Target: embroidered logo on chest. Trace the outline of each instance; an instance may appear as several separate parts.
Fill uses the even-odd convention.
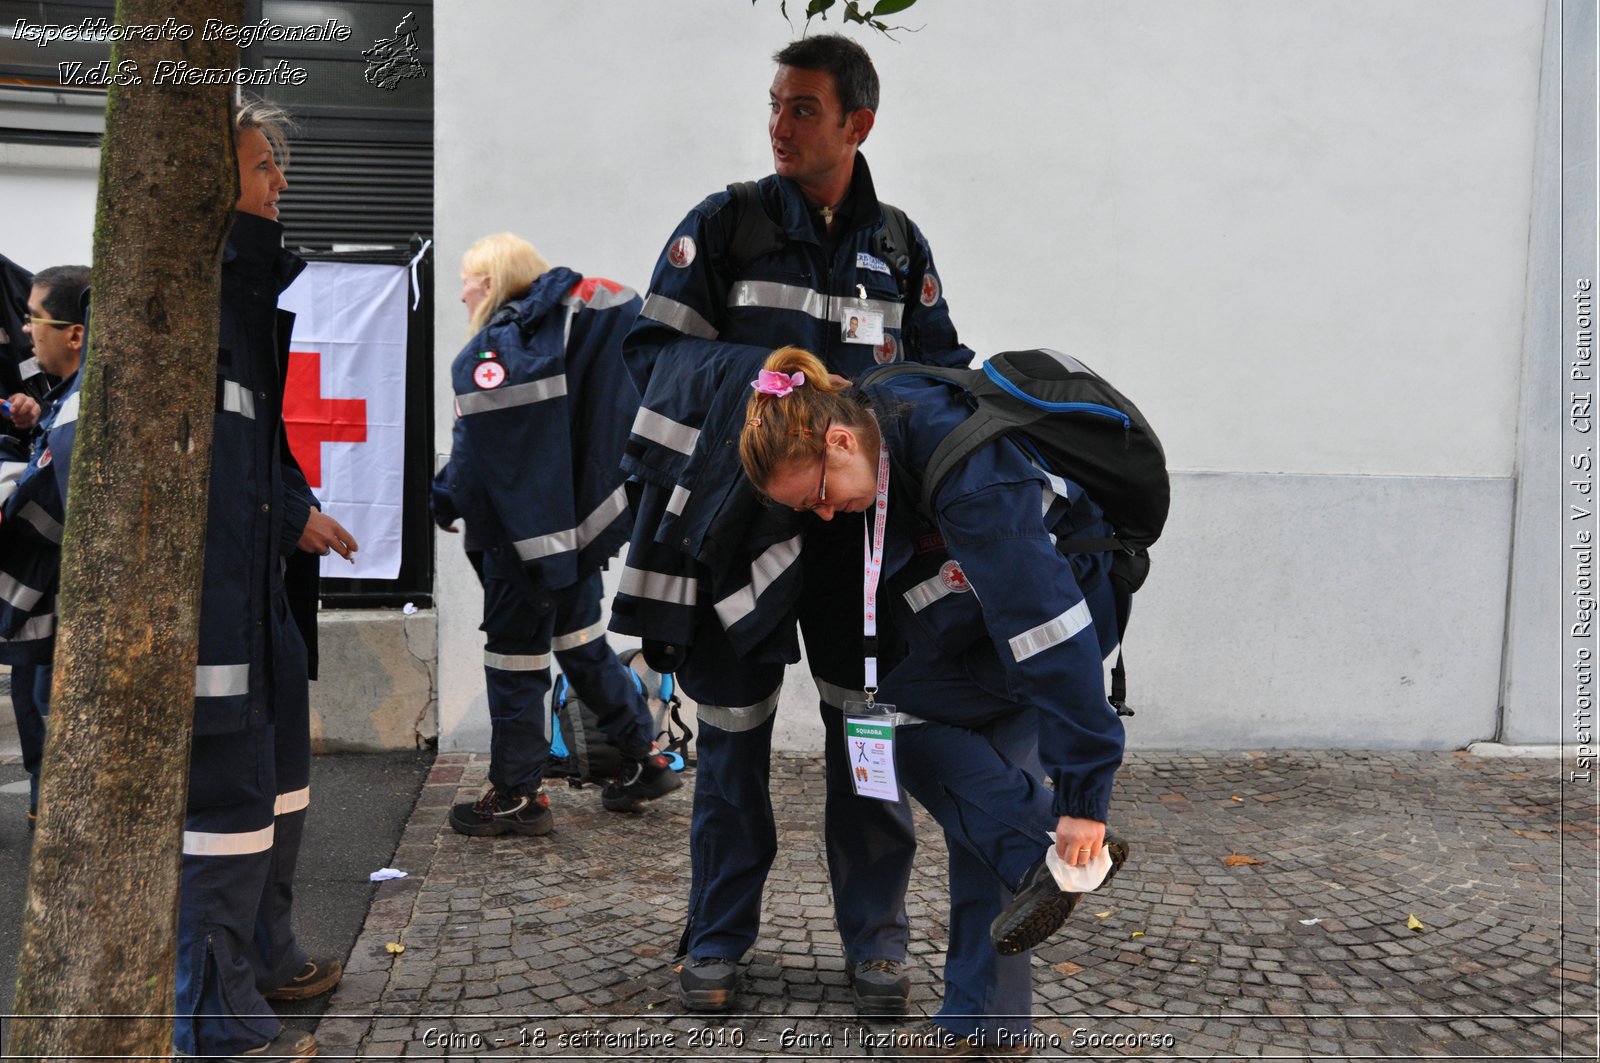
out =
[[[947,590],[953,593],[963,593],[970,592],[971,588],[963,571],[958,562],[952,559],[942,566],[939,573],[940,580]]]

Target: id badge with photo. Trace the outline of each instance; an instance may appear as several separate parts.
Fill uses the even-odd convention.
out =
[[[841,307],[839,321],[842,342],[877,346],[883,343],[883,312],[846,304]]]
[[[844,705],[844,738],[848,763],[855,795],[899,803],[901,797],[895,769],[895,722],[897,718],[895,706],[882,703],[869,704],[861,701],[847,701]]]

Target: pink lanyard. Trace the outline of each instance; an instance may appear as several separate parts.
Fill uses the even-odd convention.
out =
[[[889,453],[886,439],[880,437],[880,452],[874,513],[870,531],[864,524],[864,593],[863,597],[864,627],[864,689],[867,705],[873,705],[878,682],[877,662],[877,592],[881,574],[886,526],[889,474]]]

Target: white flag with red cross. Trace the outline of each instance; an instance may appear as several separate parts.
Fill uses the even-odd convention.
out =
[[[402,502],[405,410],[408,270],[400,265],[312,262],[279,300],[280,307],[295,313],[284,402],[284,419],[291,449],[324,511],[344,525],[360,544],[353,566],[335,553],[321,560],[323,577],[391,579],[398,575],[401,559]]]

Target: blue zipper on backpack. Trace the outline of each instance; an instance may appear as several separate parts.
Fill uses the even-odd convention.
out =
[[[1081,402],[1050,402],[1028,394],[998,372],[991,363],[985,362],[982,370],[995,384],[1012,396],[1031,405],[1054,412],[1068,412],[1083,413],[1110,418],[1119,421],[1126,430],[1131,428],[1131,418],[1123,412],[1102,404]]]

